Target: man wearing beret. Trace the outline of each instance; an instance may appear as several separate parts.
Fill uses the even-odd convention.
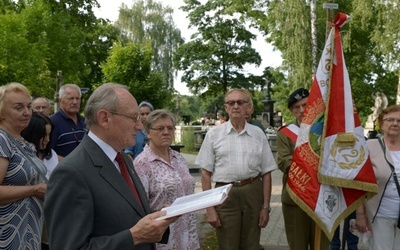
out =
[[[280,129],[277,134],[277,163],[279,168],[283,173],[283,186],[281,198],[282,204],[282,211],[284,216],[285,230],[289,246],[291,250],[298,250],[329,249],[329,241],[325,234],[321,235],[321,247],[314,247],[315,223],[290,197],[286,189],[286,184],[289,171],[300,125],[306,105],[309,94],[308,90],[303,88],[299,88],[290,95],[288,99],[288,107],[295,119],[292,123]]]

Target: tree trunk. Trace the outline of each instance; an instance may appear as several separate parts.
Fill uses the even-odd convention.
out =
[[[315,76],[318,65],[318,61],[317,57],[318,52],[317,35],[317,21],[316,4],[316,0],[312,0],[310,1],[311,17],[311,32],[312,52],[312,72]]]
[[[396,104],[400,104],[400,67],[399,69],[399,76],[398,80],[399,78],[398,83],[397,93],[396,100]]]

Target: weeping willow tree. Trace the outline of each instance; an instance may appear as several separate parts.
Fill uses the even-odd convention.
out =
[[[306,5],[304,1],[292,0],[283,1],[277,0],[275,1],[270,1],[268,16],[267,26],[270,36],[266,39],[282,52],[282,60],[283,58],[282,68],[287,72],[288,82],[291,86],[291,90],[300,87],[309,87],[312,79],[311,40],[310,10],[308,5]]]
[[[334,2],[339,4],[338,11],[351,15],[351,21],[341,31],[344,52],[352,86],[353,97],[363,122],[371,112],[370,108],[373,104],[372,93],[380,91],[391,97],[397,83],[393,84],[393,69],[398,65],[392,61],[398,58],[398,38],[399,32],[397,18],[400,14],[398,0],[387,1],[361,0],[339,0]],[[285,81],[281,82],[273,87],[273,97],[277,102],[277,107],[286,111],[285,102],[289,93],[299,87],[309,88],[312,82],[313,72],[313,54],[312,46],[311,13],[315,14],[316,26],[316,33],[317,59],[319,60],[325,41],[325,34],[327,19],[327,11],[322,8],[324,0],[271,0],[265,1],[259,0],[267,4],[267,17],[261,26],[267,36],[267,40],[275,46],[282,54],[283,61],[281,69],[286,75]],[[387,66],[390,61],[391,68]],[[284,116],[289,116],[287,111]]]
[[[287,120],[290,116],[290,112],[287,109],[287,98],[292,91],[300,87],[308,88],[311,86],[313,73],[312,46],[311,19],[311,7],[306,1],[296,0],[271,0],[267,2],[267,14],[266,21],[260,26],[265,32],[267,42],[271,43],[275,48],[281,52],[282,58],[282,63],[279,70],[285,74],[285,78],[280,82],[274,82],[272,98],[277,101],[275,107],[282,111],[283,115]],[[324,40],[324,32],[315,32],[317,38],[313,40],[315,44],[314,48],[320,48]],[[320,21],[320,26],[316,28],[321,31],[325,23]],[[315,15],[321,19],[321,15]]]
[[[400,103],[400,69],[399,65],[400,61],[400,22],[398,21],[400,18],[400,0],[376,0],[371,3],[374,8],[369,8],[364,11],[369,18],[369,19],[376,18],[377,24],[372,31],[371,40],[376,44],[375,51],[383,54],[385,67],[390,70],[397,71],[397,94],[394,96],[388,96],[399,105]]]
[[[118,20],[115,24],[118,29],[120,29],[125,38],[131,41],[138,42],[144,45],[149,43],[153,52],[151,67],[153,71],[162,72],[164,84],[172,89],[173,85],[174,73],[175,69],[173,65],[173,54],[179,46],[184,42],[180,31],[176,26],[172,18],[173,10],[170,6],[165,6],[160,2],[149,0],[138,0],[133,2],[131,8],[124,4],[121,6]]]
[[[399,40],[399,25],[395,21],[400,14],[398,7],[391,5],[394,1],[358,0],[353,0],[350,14],[352,18],[350,31],[345,40],[347,56],[346,61],[348,68],[353,90],[353,95],[362,120],[365,121],[367,116],[371,113],[370,107],[372,107],[374,101],[371,95],[377,92],[385,93],[388,98],[390,104],[394,104],[396,100],[396,93],[398,82],[398,44],[396,50],[396,44]]]

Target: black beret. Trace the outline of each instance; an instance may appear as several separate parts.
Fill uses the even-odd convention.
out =
[[[309,96],[309,92],[308,90],[303,88],[300,88],[296,90],[291,94],[290,95],[288,99],[288,108],[290,108],[296,102],[308,97]]]

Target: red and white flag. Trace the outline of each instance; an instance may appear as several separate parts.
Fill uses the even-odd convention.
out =
[[[299,127],[296,125],[292,123],[293,124],[290,124],[281,128],[280,131],[284,134],[291,140],[294,142],[298,141],[297,140],[298,135],[299,131]]]
[[[353,101],[348,73],[345,65],[340,34],[340,28],[350,19],[346,14],[338,13],[325,45],[307,102],[303,120],[301,124],[288,177],[287,186],[289,194],[298,205],[313,218],[316,223],[325,233],[331,239],[337,226],[351,213],[364,202],[366,197],[371,196],[377,193],[376,181],[359,118]]]

